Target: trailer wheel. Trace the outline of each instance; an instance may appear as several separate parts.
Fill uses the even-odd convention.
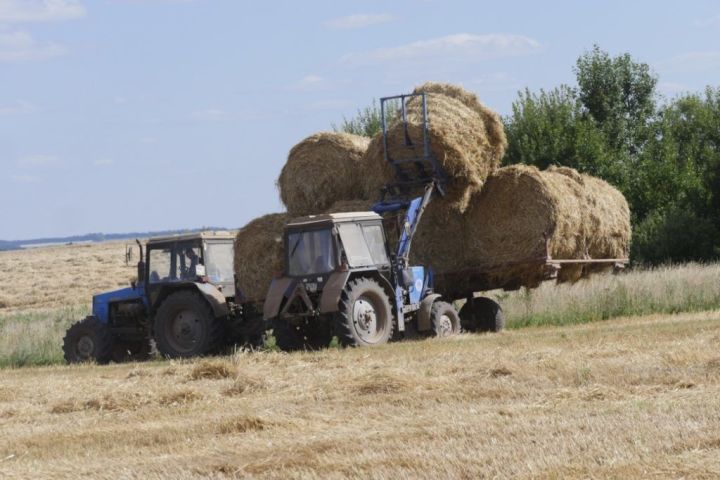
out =
[[[110,362],[112,358],[113,346],[113,338],[107,325],[101,322],[95,316],[89,316],[84,319],[72,325],[67,331],[63,341],[63,350],[65,360],[69,363],[78,363],[92,361],[93,360],[99,364],[106,364]]]
[[[349,281],[342,293],[339,305],[339,310],[336,316],[336,333],[340,342],[344,346],[371,346],[387,343],[393,334],[393,316],[388,295],[381,285],[372,278],[359,278]]]
[[[477,297],[467,301],[460,311],[460,316],[464,330],[474,332],[498,332],[504,329],[505,321],[503,312],[501,307],[498,303],[491,299],[486,297]]]
[[[155,316],[154,325],[154,337],[158,351],[164,356],[172,358],[181,358],[205,355],[213,353],[220,347],[223,337],[223,325],[221,320],[215,318],[212,310],[205,300],[194,292],[186,290],[182,290],[171,294],[163,301]]]
[[[460,333],[461,329],[461,324],[459,315],[455,308],[449,303],[442,301],[438,301],[433,304],[431,310],[431,320],[434,332],[437,337],[448,337]]]
[[[302,350],[319,350],[328,347],[332,339],[332,332],[330,326],[327,321],[319,320],[310,320],[304,319],[299,326],[284,320],[277,320],[274,325],[273,332],[277,346],[282,350],[287,352]]]

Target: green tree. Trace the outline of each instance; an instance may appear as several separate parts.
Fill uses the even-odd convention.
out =
[[[648,64],[635,61],[627,52],[614,58],[595,45],[591,51],[585,53],[577,61],[574,70],[577,79],[579,100],[590,116],[605,133],[609,144],[617,151],[626,151],[632,156],[640,152],[644,143],[648,137],[650,124],[656,112],[656,94],[657,77],[652,73]]]
[[[335,132],[343,132],[368,137],[372,137],[381,131],[382,126],[381,119],[381,110],[380,106],[374,98],[372,104],[362,109],[358,109],[356,115],[349,119],[343,116],[343,121],[338,125],[332,123],[332,127]],[[391,102],[386,103],[386,122],[391,122],[397,115],[396,111],[397,105]]]

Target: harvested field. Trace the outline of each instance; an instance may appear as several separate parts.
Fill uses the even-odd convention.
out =
[[[125,245],[134,241],[90,244],[65,245],[33,248],[33,249],[0,252],[0,304],[0,313],[31,309],[54,308],[74,305],[89,306],[95,293],[129,286],[130,279],[136,276],[137,249],[130,265],[125,265]]]
[[[490,143],[488,132],[493,131],[493,140],[497,141],[497,126],[486,128],[485,119],[478,110],[467,105],[468,97],[458,98],[432,91],[426,96],[429,121],[429,133],[430,149],[448,177],[448,195],[445,200],[450,205],[460,212],[466,208],[471,194],[482,186],[487,176],[499,166],[499,150],[505,148]],[[414,144],[407,146],[405,140],[405,130],[401,122],[397,121],[388,128],[388,148],[394,160],[423,157],[423,147],[422,104],[417,98],[407,101],[408,134]],[[363,180],[365,184],[365,197],[376,198],[381,187],[394,179],[394,173],[385,160],[382,132],[370,141],[363,163]]]
[[[263,300],[274,276],[283,270],[283,228],[288,219],[287,214],[280,213],[266,215],[253,220],[239,230],[236,237],[234,252],[234,269],[239,287],[246,301],[258,302]]]
[[[344,133],[322,132],[306,138],[293,147],[277,181],[280,196],[290,216],[300,216],[320,213],[327,210],[335,201],[360,199],[364,197],[364,191],[358,179],[361,169],[360,164],[370,142],[370,138]]]
[[[104,367],[86,366],[31,368],[4,371],[0,379],[0,419],[4,429],[0,442],[0,468],[6,478],[239,478],[487,478],[717,478],[720,474],[720,359],[716,346],[720,338],[720,312],[623,319],[575,327],[527,329],[495,335],[464,335],[451,339],[400,343],[372,349],[337,350],[300,354],[263,353],[188,362],[155,362]]]

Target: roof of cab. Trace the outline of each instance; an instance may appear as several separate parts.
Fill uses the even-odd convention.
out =
[[[376,213],[371,211],[366,211],[362,212],[352,212],[336,213],[313,215],[296,218],[291,221],[287,224],[287,227],[291,227],[306,226],[322,224],[332,224],[348,222],[375,220],[382,220],[382,217]]]
[[[224,231],[203,231],[201,232],[196,232],[164,236],[155,237],[148,239],[147,244],[150,245],[160,243],[165,243],[181,241],[189,241],[201,239],[204,240],[234,240],[235,236],[232,232]]]

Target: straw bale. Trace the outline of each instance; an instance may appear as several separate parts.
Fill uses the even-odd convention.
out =
[[[238,295],[246,301],[259,302],[264,299],[274,275],[283,270],[283,229],[288,219],[288,215],[284,213],[275,213],[256,218],[239,230],[235,240],[235,247],[234,268],[241,295]]]
[[[498,167],[499,163],[488,140],[482,116],[459,100],[442,94],[432,92],[426,95],[429,121],[428,131],[431,151],[448,177],[447,194],[445,200],[449,205],[462,212],[467,206],[472,192],[480,189],[487,176]],[[423,157],[422,103],[417,99],[412,99],[407,102],[408,135],[413,143],[410,147],[405,144],[405,131],[401,122],[397,121],[388,128],[388,149],[395,160]],[[381,187],[395,178],[395,173],[385,161],[382,132],[373,138],[368,147],[363,163],[363,178],[366,198],[376,198]]]
[[[321,132],[308,137],[293,147],[277,181],[281,199],[291,216],[301,216],[323,212],[335,202],[339,200],[351,200],[363,198],[363,186],[358,180],[360,172],[360,162],[370,142],[369,138],[346,133],[328,132]]]
[[[368,200],[342,200],[332,204],[327,210],[326,213],[335,213],[358,212],[363,212],[372,211],[372,206],[373,202]]]
[[[468,91],[457,85],[445,83],[433,82],[427,82],[414,90],[415,93],[421,92],[442,94],[459,100],[468,107],[476,111],[482,118],[485,129],[485,134],[488,140],[492,154],[498,163],[502,160],[508,145],[503,123],[500,115],[483,104],[474,93]]]

